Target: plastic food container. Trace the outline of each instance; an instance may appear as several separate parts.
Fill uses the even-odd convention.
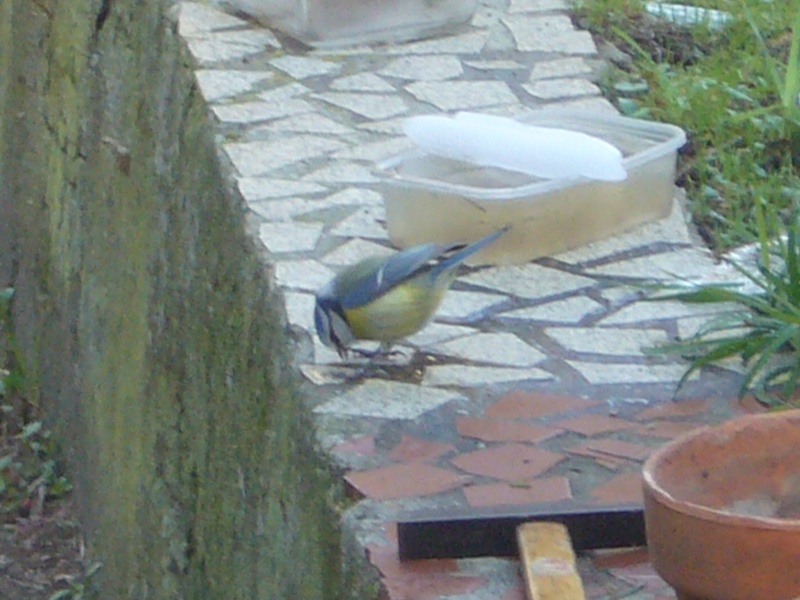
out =
[[[400,248],[433,241],[444,243],[470,241],[508,224],[513,228],[496,242],[472,258],[470,264],[521,264],[537,257],[550,255],[609,237],[643,223],[668,216],[672,210],[677,151],[687,140],[680,127],[624,117],[561,109],[546,109],[519,119],[524,123],[568,129],[596,136],[616,146],[623,153],[627,179],[620,182],[608,182],[585,179],[543,180],[524,174],[431,156],[413,149],[376,165],[376,174],[381,180],[390,240]]]
[[[424,37],[446,30],[470,19],[477,7],[477,0],[227,0],[227,4],[252,16],[267,26],[283,31],[309,45],[317,47],[333,47],[360,43],[402,41]]]

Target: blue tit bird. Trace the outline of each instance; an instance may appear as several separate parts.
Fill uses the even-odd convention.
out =
[[[470,256],[495,241],[508,230],[508,226],[467,245],[443,245],[432,243],[416,246],[396,253],[389,257],[369,257],[347,268],[316,293],[315,325],[318,336],[325,345],[335,349],[342,358],[346,357],[350,345],[357,340],[371,340],[380,342],[382,352],[387,352],[393,343],[420,330],[429,322],[456,276],[460,264]]]

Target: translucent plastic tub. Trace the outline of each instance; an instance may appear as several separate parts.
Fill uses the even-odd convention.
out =
[[[285,32],[309,45],[319,47],[341,46],[360,43],[401,41],[425,37],[441,31],[445,31],[469,20],[476,9],[477,0],[225,0],[229,5],[251,15],[264,24]]]
[[[685,134],[679,127],[629,118],[561,109],[540,111],[521,119],[526,123],[574,130],[604,139],[622,151],[628,178],[620,182],[607,182],[584,179],[560,180],[542,180],[520,173],[478,166],[428,155],[418,150],[413,150],[378,163],[375,173],[381,178],[389,235],[394,245],[405,247],[432,241],[447,243],[475,239],[509,223],[513,228],[499,240],[473,258],[472,264],[521,264],[537,257],[550,255],[609,237],[643,223],[669,216],[673,203],[677,150],[686,142]]]

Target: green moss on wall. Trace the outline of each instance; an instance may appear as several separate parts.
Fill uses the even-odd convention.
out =
[[[0,209],[13,231],[0,259],[16,291],[13,318],[36,398],[46,407],[69,452],[84,527],[93,557],[102,561],[103,598],[322,599],[356,595],[342,575],[337,514],[331,505],[332,485],[313,447],[311,423],[290,377],[279,313],[280,301],[246,234],[242,206],[223,186],[203,104],[196,93],[165,3],[115,0],[7,0],[0,4]]]

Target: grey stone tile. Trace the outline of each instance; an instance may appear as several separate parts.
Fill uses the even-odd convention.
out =
[[[199,88],[207,102],[215,102],[222,99],[231,98],[250,91],[255,84],[271,79],[274,75],[269,72],[220,69],[200,69],[194,72]]]
[[[383,245],[357,238],[346,242],[324,256],[321,261],[325,264],[341,267],[354,264],[365,258],[373,256],[389,256],[395,252]]]
[[[177,6],[178,24],[178,31],[181,36],[188,38],[202,36],[215,31],[232,28],[250,26],[247,22],[203,4],[192,2],[182,2]]]
[[[327,205],[334,206],[361,205],[382,205],[383,201],[381,194],[369,189],[358,187],[348,187],[328,196],[323,200]]]
[[[223,122],[245,124],[279,118],[300,113],[306,113],[312,111],[313,107],[307,102],[301,99],[288,99],[280,102],[254,101],[238,103],[212,105],[211,109],[216,117]]]
[[[489,269],[467,276],[460,278],[462,281],[500,291],[523,298],[540,298],[563,293],[571,292],[595,285],[595,280],[588,278],[533,264],[508,266]]]
[[[602,306],[590,298],[583,296],[576,296],[533,307],[529,307],[503,312],[500,316],[522,319],[535,322],[539,321],[563,323],[577,323],[587,315],[598,311]]]
[[[348,237],[356,237],[382,239],[386,239],[386,230],[382,224],[385,220],[385,214],[382,206],[366,206],[360,208],[348,217],[341,221],[330,230],[333,235]]]
[[[479,333],[474,335],[460,338],[440,344],[432,348],[432,352],[472,362],[497,365],[507,367],[533,367],[547,357],[543,352],[529,345],[512,333]]]
[[[581,57],[568,57],[534,63],[531,71],[530,80],[535,82],[541,80],[590,74],[593,71],[586,61]]]
[[[272,141],[248,142],[224,144],[224,149],[241,175],[248,177],[262,175],[274,170],[300,161],[322,156],[328,153],[342,148],[346,144],[329,138],[309,135],[285,136]]]
[[[585,79],[581,78],[560,78],[556,79],[547,79],[523,85],[523,88],[534,97],[544,100],[552,100],[566,98],[583,96],[600,95],[601,91],[596,85]]]
[[[440,365],[427,367],[423,380],[423,386],[431,386],[476,387],[480,388],[492,384],[508,383],[528,380],[537,381],[549,380],[554,378],[551,373],[537,368],[512,368],[477,366],[451,364],[453,365]]]
[[[684,374],[688,364],[649,365],[631,364],[610,364],[606,362],[596,362],[574,361],[565,361],[575,369],[592,385],[617,384],[677,383]]]
[[[369,119],[384,119],[406,113],[409,109],[405,102],[398,96],[385,94],[372,94],[341,92],[325,92],[312,95],[314,97]]]
[[[308,213],[320,207],[321,201],[307,200],[303,198],[286,198],[282,199],[276,199],[264,200],[251,203],[249,207],[258,216],[269,221],[278,222],[285,222],[290,221],[295,217]]]
[[[301,327],[303,329],[310,332],[314,330],[313,314],[315,303],[315,296],[309,293],[287,292],[284,295],[285,307],[290,324]]]
[[[314,260],[283,260],[275,263],[275,276],[278,284],[290,289],[315,293],[318,289],[330,281],[335,274],[331,269]]]
[[[622,261],[587,270],[591,273],[612,276],[618,276],[635,277],[645,279],[655,279],[678,282],[682,279],[689,279],[707,273],[714,268],[714,257],[708,250],[697,248],[689,248],[674,252],[668,252]]]
[[[403,345],[413,345],[426,351],[430,351],[432,346],[444,342],[476,333],[475,328],[459,325],[455,325],[439,323],[434,322],[427,325],[419,332],[407,338],[403,341]]]
[[[298,114],[281,119],[273,122],[263,128],[272,131],[280,132],[284,131],[317,134],[327,134],[340,135],[352,133],[353,129],[337,121],[315,112],[303,112],[302,114]],[[301,100],[292,102],[305,102]]]
[[[261,225],[259,229],[259,237],[270,252],[275,253],[300,252],[313,250],[318,242],[323,230],[323,223],[285,222],[269,222]]]
[[[297,196],[325,192],[327,188],[314,183],[286,180],[280,180],[267,177],[242,177],[237,180],[238,189],[247,201],[255,201],[273,198],[278,198],[290,196]]]
[[[293,82],[259,92],[257,96],[262,101],[275,103],[309,93],[312,90],[303,84],[298,82]]]
[[[241,60],[249,56],[260,53],[264,50],[266,44],[250,44],[234,43],[224,40],[198,38],[194,39],[187,39],[187,44],[190,52],[201,66],[212,66],[224,62],[236,60]]]
[[[610,356],[643,356],[643,349],[653,347],[669,340],[664,330],[657,329],[609,328],[594,327],[590,328],[578,327],[550,327],[545,329],[545,334],[571,352],[599,354]]]
[[[592,55],[598,52],[591,36],[588,32],[575,30],[569,18],[565,15],[545,16],[531,16],[524,14],[509,14],[502,19],[510,30],[515,40],[518,50],[522,52],[554,52],[581,55]]]
[[[314,412],[320,414],[334,414],[359,417],[374,417],[390,419],[408,420],[415,419],[430,411],[451,401],[464,399],[459,393],[423,387],[411,384],[379,380],[369,380],[341,394],[315,408]]]
[[[373,73],[368,72],[364,72],[339,78],[331,83],[330,89],[338,91],[353,91],[376,92],[396,92],[395,88],[384,79]]]
[[[387,158],[404,151],[408,150],[413,147],[412,142],[406,138],[402,137],[371,143],[361,144],[355,144],[334,154],[333,157],[339,159],[344,159],[361,160],[375,162]]]
[[[342,64],[319,58],[315,58],[300,56],[296,56],[287,54],[269,61],[271,65],[294,78],[299,80],[316,76],[333,74],[341,70]]]
[[[640,301],[631,304],[603,318],[598,322],[604,325],[634,324],[639,323],[678,319],[682,319],[686,317],[695,317],[714,314],[721,310],[709,305],[691,304],[674,301]],[[732,304],[726,307],[731,308]]]
[[[499,81],[462,81],[445,82],[425,81],[414,82],[406,87],[407,91],[420,101],[429,103],[442,110],[461,110],[508,104],[516,104],[518,100],[506,83]]]
[[[369,184],[377,182],[377,178],[373,175],[372,170],[369,166],[354,163],[350,161],[346,161],[328,160],[325,166],[319,168],[304,176],[303,180],[323,183],[328,184]]]
[[[419,56],[407,56],[396,59],[378,72],[382,75],[406,80],[423,81],[440,81],[458,77],[464,72],[461,62],[456,56],[444,55],[421,55]]]
[[[466,321],[474,320],[491,307],[495,306],[507,300],[505,296],[480,292],[463,291],[449,290],[445,296],[437,312],[437,318],[445,318]]]
[[[517,61],[505,59],[499,59],[495,60],[470,60],[464,61],[464,64],[481,71],[491,72],[505,70],[518,70],[526,68],[525,65]]]

